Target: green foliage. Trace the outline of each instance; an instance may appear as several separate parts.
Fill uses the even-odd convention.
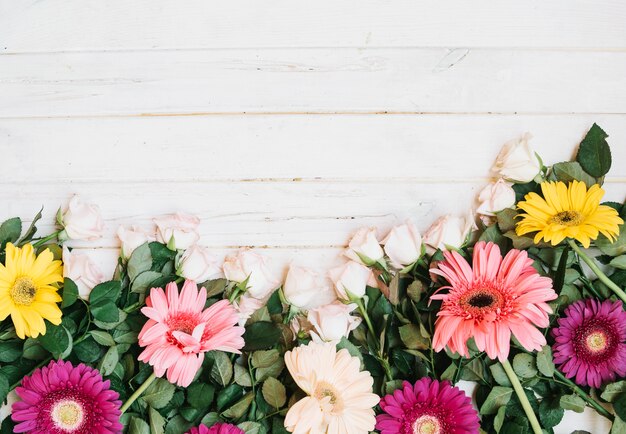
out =
[[[579,162],[583,169],[592,176],[598,177],[602,177],[609,172],[611,165],[611,154],[609,146],[606,140],[608,136],[595,122],[581,143],[575,160]]]

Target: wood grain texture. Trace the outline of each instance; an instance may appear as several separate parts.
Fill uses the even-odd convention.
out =
[[[128,116],[133,115],[220,113],[334,113],[338,112],[363,113],[405,112],[416,113],[626,113],[626,51],[561,51],[549,50],[419,49],[304,49],[150,51],[40,54],[0,57],[0,117]]]
[[[380,0],[314,1],[294,0],[208,2],[203,0],[188,0],[182,5],[177,1],[136,0],[131,2],[119,0],[73,0],[21,1],[3,0],[0,4],[0,49],[7,53],[42,51],[170,49],[181,48],[290,47],[404,47],[408,46],[435,47],[461,47],[626,48],[626,11],[621,0],[586,1],[582,0],[527,1],[503,0],[481,0],[469,2],[462,0],[427,1],[399,0],[391,2]]]

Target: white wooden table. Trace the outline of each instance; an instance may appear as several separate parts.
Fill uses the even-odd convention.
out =
[[[280,270],[291,260],[323,270],[333,264],[352,231],[364,225],[386,228],[411,216],[422,230],[443,213],[463,213],[471,206],[502,143],[529,130],[535,136],[533,144],[547,163],[570,158],[585,131],[595,121],[609,133],[615,162],[606,186],[609,199],[623,201],[626,190],[626,5],[625,1],[513,0],[476,1],[356,0],[206,1],[0,0],[0,217],[34,215],[44,204],[46,226],[51,227],[56,208],[74,192],[100,204],[108,223],[107,236],[99,242],[81,245],[110,270],[117,254],[115,232],[119,224],[150,225],[152,216],[182,209],[202,217],[202,242],[223,253],[243,245],[264,249]],[[557,433],[581,429],[600,434],[608,430],[598,417],[568,413]]]

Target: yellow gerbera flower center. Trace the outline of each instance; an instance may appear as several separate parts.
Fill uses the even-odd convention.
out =
[[[594,353],[600,352],[605,350],[607,346],[608,340],[606,335],[601,331],[591,332],[586,338],[585,341],[588,350]]]
[[[429,415],[424,415],[415,420],[413,426],[413,434],[440,434],[442,430],[441,429],[441,425],[436,417]]]
[[[584,217],[581,213],[577,211],[567,210],[568,211],[563,211],[555,215],[550,219],[550,223],[560,224],[566,226],[574,226],[578,225],[584,221]]]
[[[77,402],[73,400],[64,400],[55,404],[51,413],[52,419],[58,428],[68,431],[73,431],[81,426],[84,416],[84,411],[81,405]]]
[[[10,291],[10,295],[14,303],[18,305],[29,306],[31,305],[35,297],[36,293],[36,287],[32,279],[28,277],[21,277],[16,279]]]
[[[324,381],[318,382],[318,384],[313,395],[319,400],[322,405],[324,411],[332,412],[337,412],[343,410],[343,403],[338,392],[334,386]]]

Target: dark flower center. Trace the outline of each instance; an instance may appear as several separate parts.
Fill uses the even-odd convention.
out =
[[[566,210],[568,211],[563,211],[553,216],[550,220],[550,222],[566,226],[575,226],[580,224],[583,220],[583,216],[579,211]]]
[[[471,296],[467,302],[470,306],[478,308],[482,308],[491,306],[495,301],[494,297],[490,294],[486,293],[478,293]]]

